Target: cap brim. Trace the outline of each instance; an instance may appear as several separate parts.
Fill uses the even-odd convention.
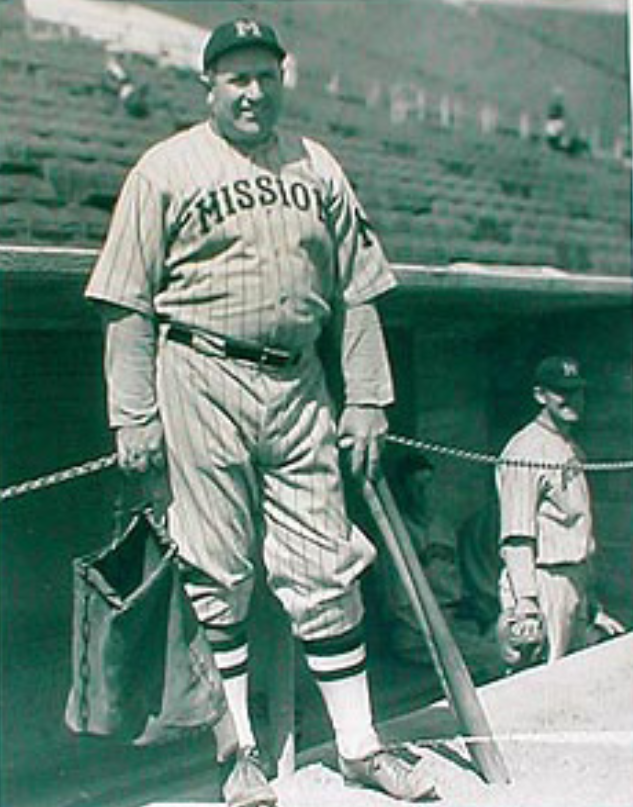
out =
[[[204,69],[207,70],[215,64],[222,57],[230,53],[241,49],[250,48],[258,48],[263,50],[267,50],[275,55],[281,62],[287,56],[286,52],[282,47],[271,42],[259,41],[256,42],[252,41],[234,42],[210,56],[205,58],[204,63]]]
[[[576,380],[560,383],[554,383],[556,384],[540,382],[539,386],[546,388],[558,393],[573,392],[584,389],[587,385],[587,382],[583,379],[574,379]]]

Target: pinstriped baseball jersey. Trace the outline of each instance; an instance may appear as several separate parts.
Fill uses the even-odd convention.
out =
[[[561,464],[563,468],[554,470],[505,465],[498,466],[496,478],[500,501],[501,523],[501,539],[511,536],[536,537],[537,545],[536,561],[541,565],[583,562],[595,551],[589,491],[585,474],[579,466],[581,455],[575,443],[537,418],[521,430],[509,441],[502,454],[502,459],[520,459],[549,464]]]
[[[114,213],[106,243],[89,282],[86,296],[190,328],[299,352],[300,363],[278,370],[210,356],[169,339],[160,339],[157,351],[157,401],[165,433],[172,501],[168,515],[170,532],[183,558],[203,574],[203,581],[187,583],[199,619],[228,625],[246,618],[253,578],[251,553],[264,532],[263,552],[270,583],[291,616],[297,636],[310,641],[345,632],[357,625],[362,613],[357,577],[374,556],[371,544],[348,521],[341,482],[333,411],[314,344],[328,318],[339,308],[361,307],[394,285],[393,274],[339,165],[322,146],[308,139],[281,136],[258,151],[244,153],[216,134],[207,122],[172,137],[148,151],[129,174]],[[356,346],[356,359],[346,358],[348,387],[366,403],[384,404],[391,388],[386,356],[362,356]],[[384,379],[388,394],[375,381]]]
[[[336,160],[323,147],[310,139],[279,136],[271,146],[245,154],[214,133],[205,121],[151,148],[131,171],[121,193],[106,242],[87,289],[87,296],[202,330],[290,349],[300,349],[313,343],[338,300],[348,307],[368,302],[393,286],[395,281],[361,207]]]

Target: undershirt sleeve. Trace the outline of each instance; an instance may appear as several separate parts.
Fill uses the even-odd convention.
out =
[[[153,299],[161,284],[164,267],[166,240],[165,212],[166,204],[162,194],[144,174],[137,168],[131,171],[123,186],[112,217],[107,237],[86,289],[86,295],[90,300],[111,303],[148,315],[154,314]]]
[[[345,386],[345,401],[347,405],[371,405],[384,407],[394,401],[392,380],[386,345],[378,313],[372,304],[367,304],[345,309],[342,339],[342,369]]]

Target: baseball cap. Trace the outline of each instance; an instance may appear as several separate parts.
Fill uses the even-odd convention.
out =
[[[270,50],[281,60],[286,56],[286,52],[279,42],[277,35],[272,27],[256,20],[243,18],[224,23],[216,27],[207,40],[203,53],[203,71],[207,72],[218,58],[228,52],[239,48],[256,46]]]
[[[569,392],[586,387],[586,380],[581,376],[579,363],[575,358],[559,356],[551,356],[542,360],[536,368],[534,381],[536,385],[557,392]]]

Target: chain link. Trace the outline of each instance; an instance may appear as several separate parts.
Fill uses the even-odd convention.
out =
[[[502,458],[491,454],[447,446],[435,442],[420,440],[389,434],[386,439],[391,443],[398,444],[417,451],[425,451],[473,463],[498,466],[502,465],[516,467],[546,470],[561,470],[569,467],[569,463],[559,463],[547,462],[518,458]],[[602,472],[625,471],[633,470],[633,460],[614,460],[612,461],[590,462],[577,462],[577,467],[589,472]]]
[[[432,441],[416,439],[388,433],[386,441],[418,451],[424,451],[467,462],[495,466],[501,465],[546,470],[562,470],[570,465],[567,463],[553,463],[523,459],[502,458],[492,454],[443,445]],[[118,456],[114,453],[97,459],[32,480],[13,485],[0,490],[0,501],[16,498],[23,495],[98,472],[114,466]],[[633,470],[633,460],[613,460],[594,462],[578,462],[576,466],[588,472],[616,472]]]
[[[0,501],[19,497],[25,494],[72,480],[106,469],[116,464],[118,456],[114,453],[94,460],[88,461],[80,465],[65,469],[31,480],[16,484],[0,490]]]

